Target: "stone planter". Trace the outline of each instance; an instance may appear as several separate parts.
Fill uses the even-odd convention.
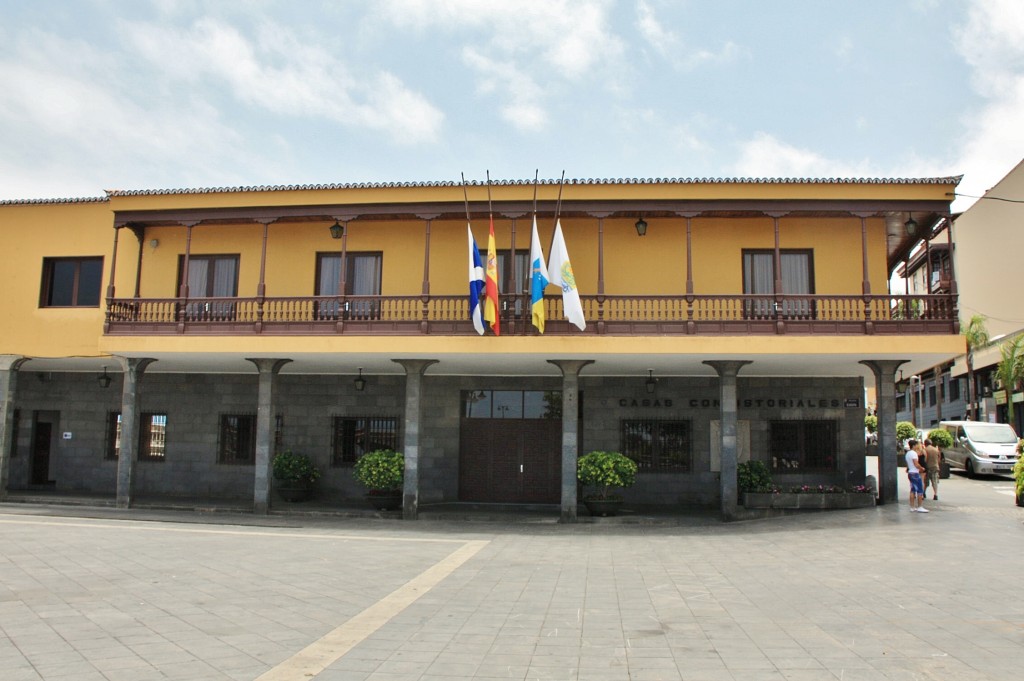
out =
[[[584,499],[583,503],[591,516],[600,517],[616,516],[618,512],[623,504],[623,499]]]
[[[286,481],[276,481],[274,487],[283,500],[290,503],[307,501],[312,498],[314,489],[313,483],[306,482]]]
[[[390,511],[399,510],[402,506],[402,491],[375,491],[369,492],[366,496],[367,500],[373,508],[379,511]]]
[[[876,505],[876,498],[874,494],[868,493],[780,493],[748,493],[743,494],[743,505],[747,508],[828,510],[870,507]]]

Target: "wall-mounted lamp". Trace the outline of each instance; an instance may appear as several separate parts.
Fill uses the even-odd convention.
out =
[[[100,387],[104,389],[108,388],[112,380],[112,378],[108,375],[104,365],[102,374],[97,378]]]
[[[657,381],[653,376],[653,369],[649,369],[649,378],[645,381],[646,393],[654,393],[656,389]]]
[[[149,243],[150,247],[154,249],[158,247],[159,245],[159,240],[155,238],[154,238],[149,241]]]
[[[913,218],[911,213],[908,218],[904,225],[907,235],[911,237],[916,237],[918,229],[918,224]]]
[[[334,224],[330,226],[329,230],[332,238],[335,239],[339,239],[343,236],[344,232],[344,228],[337,219]]]
[[[646,235],[648,224],[641,216],[636,222],[635,226],[638,236],[642,237]]]
[[[358,369],[359,373],[358,377],[354,380],[354,384],[356,391],[363,391],[366,386],[366,380],[362,376],[362,369],[361,367]]]

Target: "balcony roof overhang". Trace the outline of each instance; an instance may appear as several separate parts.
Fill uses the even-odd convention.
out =
[[[889,272],[894,270],[919,239],[906,234],[904,224],[911,216],[926,229],[932,229],[949,214],[949,202],[926,200],[769,200],[762,199],[696,200],[635,200],[575,200],[562,202],[559,215],[564,218],[636,218],[642,216],[647,219],[695,217],[710,218],[746,218],[766,216],[788,216],[832,218],[850,216],[885,219],[887,262]],[[190,225],[212,226],[245,223],[269,223],[411,221],[430,219],[462,221],[466,219],[467,206],[463,203],[446,201],[414,203],[323,204],[129,210],[115,211],[114,228],[129,227],[140,235],[148,227]],[[533,214],[534,206],[531,201],[496,201],[489,211],[487,202],[469,202],[470,219],[485,219],[490,212],[504,219]],[[536,206],[538,217],[553,218],[556,208],[556,201],[540,201]]]

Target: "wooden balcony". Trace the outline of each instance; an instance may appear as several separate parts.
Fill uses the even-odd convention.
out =
[[[653,336],[676,335],[773,335],[958,334],[959,328],[955,295],[706,295],[581,295],[587,326],[582,332],[564,320],[561,295],[545,297],[546,335],[604,335]],[[108,335],[137,336],[182,334],[224,336],[273,335],[476,335],[469,318],[467,295],[414,295],[406,296],[361,296],[230,298],[107,299],[104,333]],[[538,335],[531,323],[529,295],[508,295],[502,298],[502,335]]]

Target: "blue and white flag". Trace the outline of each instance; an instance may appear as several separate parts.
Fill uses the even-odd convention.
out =
[[[586,329],[586,322],[574,275],[567,251],[559,219],[556,226],[552,244],[549,263],[548,276],[550,283],[560,287],[563,293],[563,310],[566,318],[581,330]]]
[[[469,251],[469,294],[470,316],[477,333],[483,335],[485,331],[480,305],[480,299],[485,286],[484,279],[484,273],[479,251],[471,230],[468,222],[467,227]]]
[[[531,278],[530,283],[532,322],[541,334],[544,334],[545,314],[543,303],[544,290],[549,283],[546,266],[538,234],[536,216],[533,219],[530,260],[531,266]]]

